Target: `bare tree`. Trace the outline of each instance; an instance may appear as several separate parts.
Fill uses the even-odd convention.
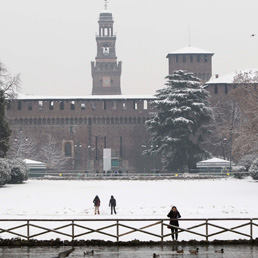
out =
[[[13,131],[14,138],[13,136],[10,142],[10,146],[11,146],[7,154],[7,157],[13,159],[18,159],[16,158],[25,159],[31,159],[36,160],[38,159],[37,148],[38,142],[37,140],[27,136],[28,135],[24,135],[23,131],[18,131],[20,132]]]
[[[54,139],[51,138],[43,145],[39,154],[40,156],[40,160],[46,163],[48,168],[51,169],[61,169],[65,168],[67,161],[68,163],[69,158],[68,158],[63,155],[61,147]]]
[[[232,90],[232,97],[240,108],[242,115],[240,126],[238,128],[238,133],[233,146],[233,155],[238,158],[240,158],[248,154],[252,154],[258,151],[258,130],[257,126],[258,122],[258,114],[257,110],[258,96],[257,85],[258,87],[258,71],[251,71],[249,72],[244,72],[240,73],[235,76],[234,81],[237,85],[236,89]]]
[[[11,76],[11,75],[3,64],[3,63],[0,62],[0,89],[3,90],[6,99],[7,98],[11,99],[14,98],[17,94],[17,93],[20,89],[20,85],[21,81],[20,78],[20,74],[14,75],[16,76]]]

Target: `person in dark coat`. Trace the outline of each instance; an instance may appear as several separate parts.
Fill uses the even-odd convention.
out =
[[[109,205],[111,208],[111,216],[113,214],[113,210],[116,215],[116,210],[115,209],[116,205],[116,201],[114,197],[113,196],[112,194],[109,204]]]
[[[175,206],[174,205],[168,214],[167,217],[171,218],[170,219],[170,225],[172,236],[172,240],[174,240],[174,236],[175,234],[175,239],[178,240],[178,228],[175,227],[179,227],[179,224],[177,219],[180,218],[181,218],[181,216],[179,212]]]
[[[98,214],[100,214],[99,210],[100,204],[100,200],[98,196],[99,195],[96,195],[93,201],[95,209],[95,215]]]

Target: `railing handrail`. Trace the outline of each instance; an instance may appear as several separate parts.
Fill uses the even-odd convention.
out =
[[[103,219],[73,219],[75,218],[67,219],[31,219],[27,218],[21,219],[1,219],[0,217],[0,221],[157,221],[164,220],[168,221],[172,219],[169,218],[125,218]],[[179,218],[177,219],[173,219],[171,220],[186,221],[194,221],[213,220],[226,221],[233,220],[231,221],[240,220],[258,220],[258,218]]]
[[[166,238],[177,233],[168,233],[164,234],[164,228],[169,227],[169,228],[173,227],[178,229],[178,233],[185,232],[191,234],[203,237],[208,241],[210,237],[228,232],[254,239],[254,235],[253,228],[257,228],[258,226],[257,222],[258,218],[186,218],[174,219],[172,220],[185,221],[197,221],[201,223],[186,228],[170,225],[170,218],[118,218],[102,219],[98,218],[94,219],[93,218],[71,219],[37,219],[22,218],[17,219],[0,219],[0,234],[7,233],[14,235],[17,237],[27,238],[28,240],[38,236],[53,233],[73,239],[88,235],[92,233],[98,233],[113,238],[119,241],[119,238],[132,233],[138,232],[160,238],[162,242]],[[218,225],[212,221],[239,221],[238,225],[234,225],[233,227]],[[90,225],[80,224],[80,222],[116,222],[100,227],[99,228],[99,223],[97,225]],[[63,222],[67,223],[52,228],[48,225],[39,224],[41,222]],[[145,229],[161,224],[160,233],[155,233],[147,231]],[[151,222],[152,223],[147,225],[136,227],[132,224],[120,223],[123,222],[147,222]],[[9,228],[4,228],[2,227],[10,224],[3,224],[6,222],[23,222],[22,224],[16,223],[16,225]],[[116,233],[112,234],[102,231],[111,227],[116,227]],[[238,230],[238,229],[245,227],[249,227],[249,233],[244,233]],[[205,226],[205,233],[200,233],[193,230]],[[23,228],[27,229],[27,233],[23,233],[15,232],[16,229],[21,229]],[[30,228],[36,228],[43,231],[32,234]],[[71,233],[65,233],[59,230],[66,228],[71,228]],[[208,228],[215,228],[221,231],[219,231],[210,233]],[[82,233],[75,233],[75,227],[84,230]],[[120,233],[119,227],[129,230],[130,231]],[[240,221],[246,221],[241,224]]]

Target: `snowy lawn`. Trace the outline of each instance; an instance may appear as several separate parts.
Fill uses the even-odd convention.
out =
[[[70,181],[30,180],[20,185],[7,185],[0,188],[0,215],[2,219],[31,219],[35,218],[46,219],[58,219],[62,218],[71,219],[75,219],[138,218],[165,218],[172,205],[176,205],[181,214],[182,218],[258,218],[258,207],[257,203],[258,189],[257,183],[250,178],[240,180],[229,178],[228,179],[206,180],[167,180],[135,181],[112,181],[108,180],[98,181]],[[115,196],[117,203],[117,215],[110,215],[109,200],[111,195]],[[101,202],[100,211],[100,215],[94,215],[93,199],[95,195],[99,195]],[[235,238],[242,238],[240,235]]]

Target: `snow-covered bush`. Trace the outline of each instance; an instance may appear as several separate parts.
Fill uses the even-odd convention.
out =
[[[232,169],[233,174],[235,178],[241,179],[246,176],[248,175],[246,167],[242,166],[233,166]]]
[[[22,182],[27,180],[28,178],[28,173],[29,169],[25,162],[24,162],[20,159],[17,159],[13,160],[7,160],[9,161],[10,171],[11,178],[9,182],[10,183],[22,183]]]
[[[253,162],[250,168],[249,167],[249,172],[251,176],[254,180],[258,180],[258,158],[256,158]]]
[[[7,159],[0,158],[0,185],[3,185],[9,182],[11,178],[10,168],[9,167],[9,163]]]
[[[253,154],[250,154],[243,156],[239,161],[237,164],[239,166],[244,166],[247,170],[248,171],[253,162],[257,157],[258,156]]]

